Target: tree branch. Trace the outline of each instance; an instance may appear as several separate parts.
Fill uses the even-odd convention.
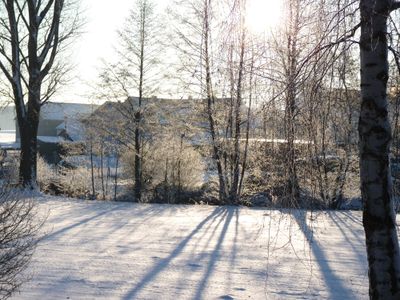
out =
[[[400,1],[393,1],[390,8],[390,11],[392,11],[396,10],[400,8]]]
[[[61,14],[62,8],[63,10],[64,0],[56,0],[54,3],[53,22],[47,39],[46,44],[42,52],[39,57],[40,57],[40,63],[42,64],[45,58],[48,54],[51,48],[50,56],[46,65],[41,72],[41,77],[43,78],[47,75],[51,68],[54,62],[57,52],[59,45],[59,30]]]

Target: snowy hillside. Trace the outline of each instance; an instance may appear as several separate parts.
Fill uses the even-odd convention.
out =
[[[281,213],[277,211],[230,207],[147,205],[123,203],[86,202],[52,198],[39,199],[41,211],[50,211],[45,230],[49,233],[38,248],[28,271],[32,278],[13,299],[339,299],[366,299],[368,282],[366,257],[364,247],[364,237],[359,212],[321,212],[306,215],[303,211]]]

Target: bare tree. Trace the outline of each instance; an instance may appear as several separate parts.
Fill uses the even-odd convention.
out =
[[[128,141],[126,138],[119,135],[118,140],[124,140],[121,144],[128,146],[128,149],[132,144],[135,152],[134,175],[134,191],[136,200],[141,202],[143,186],[143,139],[145,128],[144,120],[147,106],[144,102],[154,95],[160,80],[159,60],[158,56],[161,50],[160,43],[160,22],[156,13],[154,3],[150,0],[137,0],[135,5],[126,21],[125,27],[119,31],[120,43],[120,48],[117,50],[119,61],[115,63],[106,63],[106,67],[101,77],[100,90],[97,97],[111,101],[119,100],[125,104],[114,106],[118,111],[118,115],[124,119],[125,129],[130,137],[134,141]]]
[[[358,82],[355,78],[355,70],[359,68],[355,62],[356,56],[350,51],[352,42],[332,43],[338,40],[347,33],[349,29],[355,25],[353,18],[348,17],[354,10],[353,6],[346,7],[347,1],[318,3],[317,17],[315,29],[318,40],[325,44],[332,44],[324,51],[314,53],[311,60],[312,68],[301,88],[302,94],[304,98],[299,117],[301,125],[306,127],[308,144],[307,150],[309,157],[309,166],[305,169],[306,174],[300,182],[311,197],[321,200],[322,204],[331,208],[337,208],[341,203],[350,165],[350,156],[355,143],[354,134],[356,130],[354,123],[359,96],[357,90]]]
[[[316,61],[315,57],[310,58],[309,55],[315,46],[322,38],[319,34],[310,36],[309,32],[315,30],[317,23],[315,11],[318,11],[318,7],[313,1],[303,0],[289,0],[284,2],[285,17],[282,26],[275,32],[270,37],[265,59],[268,63],[269,67],[261,70],[263,76],[271,80],[271,84],[279,88],[274,91],[273,99],[279,103],[284,109],[284,115],[281,121],[283,129],[283,137],[285,141],[283,173],[284,171],[283,194],[282,204],[285,206],[297,206],[299,202],[300,190],[297,166],[295,161],[298,157],[296,140],[301,132],[301,128],[299,128],[299,115],[306,99],[304,91],[309,77],[315,70]]]
[[[14,101],[19,129],[21,137],[21,152],[19,180],[22,186],[36,187],[37,167],[36,157],[37,151],[37,133],[41,107],[55,92],[66,70],[65,64],[57,61],[58,55],[67,40],[75,34],[79,24],[78,17],[65,17],[66,13],[73,3],[72,1],[56,0],[39,1],[33,0],[2,0],[0,4],[0,68],[9,85],[10,95]]]
[[[250,87],[254,82],[253,78],[249,80],[253,71],[254,59],[255,55],[252,49],[251,37],[246,26],[246,1],[217,1],[204,0],[185,2],[179,1],[175,3],[186,8],[180,15],[175,12],[172,16],[179,21],[175,32],[179,38],[174,48],[180,53],[181,60],[178,64],[179,75],[185,89],[198,96],[198,109],[203,117],[200,127],[206,134],[210,148],[210,158],[215,168],[218,182],[218,198],[223,203],[239,203],[243,188],[247,156],[247,147],[241,147],[249,140],[248,128],[243,132],[244,125],[249,124],[250,111],[245,107],[249,102]]]

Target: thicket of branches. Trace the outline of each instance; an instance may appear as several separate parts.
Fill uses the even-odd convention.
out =
[[[201,157],[195,169],[204,171],[203,184],[196,184],[196,189],[203,191],[209,202],[252,204],[252,198],[263,196],[265,200],[256,204],[292,207],[304,206],[339,208],[349,199],[359,198],[358,136],[357,129],[360,101],[358,71],[360,67],[358,59],[359,11],[358,2],[349,0],[319,2],[304,0],[284,1],[282,23],[262,37],[249,30],[246,9],[248,3],[244,0],[207,1],[203,0],[182,1],[176,0],[170,7],[167,21],[160,24],[161,17],[151,0],[139,0],[119,32],[120,41],[116,47],[117,60],[103,61],[103,68],[93,96],[111,104],[103,106],[85,121],[87,126],[86,152],[88,163],[77,172],[63,166],[59,171],[65,194],[83,197],[116,199],[120,180],[133,179],[134,198],[138,201],[146,201],[155,193],[159,196],[157,175],[146,173],[156,161],[164,161],[163,165],[173,165],[176,154],[166,150],[173,141],[177,150],[182,142]],[[390,116],[393,128],[392,167],[397,190],[399,138],[398,131],[399,99],[396,87],[399,76],[397,14],[393,14],[389,21],[390,38],[389,42],[391,73],[389,94]],[[75,194],[62,178],[63,173],[65,178],[88,178]],[[170,92],[180,95],[172,101],[155,97],[160,91],[159,86],[167,86]],[[74,19],[68,26],[67,37],[76,30]],[[180,181],[180,166],[172,177]],[[175,55],[165,58],[162,52]],[[168,39],[160,41],[165,33]],[[47,185],[45,189],[58,189]]]
[[[359,19],[358,2],[348,0],[319,2],[303,0],[285,1],[283,19],[280,26],[273,29],[263,38],[248,29],[245,0],[237,1],[175,1],[168,11],[170,19],[162,25],[157,21],[161,18],[150,0],[139,0],[120,32],[120,43],[117,51],[118,61],[106,61],[94,96],[110,102],[88,120],[88,154],[93,160],[93,154],[102,161],[108,157],[116,158],[125,152],[134,153],[133,161],[121,161],[122,179],[126,173],[133,180],[136,201],[147,201],[149,193],[156,192],[156,184],[149,184],[151,175],[145,175],[147,161],[151,166],[160,147],[167,149],[160,141],[175,140],[177,150],[181,139],[201,155],[205,170],[203,191],[219,203],[239,203],[252,204],[252,198],[264,197],[263,205],[274,205],[290,207],[309,206],[339,208],[348,200],[361,196],[355,191],[359,183],[357,122],[360,99],[358,76],[359,64],[357,56]],[[160,84],[181,95],[172,101],[155,97]],[[160,42],[161,25],[168,38],[168,42]],[[160,48],[175,55],[167,59],[161,55]],[[105,193],[95,191],[95,183],[92,178],[92,197]],[[392,46],[395,55],[397,37],[393,33]],[[398,116],[395,112],[391,117],[396,129]],[[174,161],[165,150],[163,160]]]

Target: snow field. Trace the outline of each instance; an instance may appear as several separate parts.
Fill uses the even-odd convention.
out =
[[[230,207],[150,205],[123,203],[78,201],[59,198],[41,197],[38,201],[41,212],[48,215],[44,230],[46,236],[37,249],[28,271],[31,279],[13,299],[221,299],[368,299],[367,266],[360,212],[329,212],[279,211]]]

